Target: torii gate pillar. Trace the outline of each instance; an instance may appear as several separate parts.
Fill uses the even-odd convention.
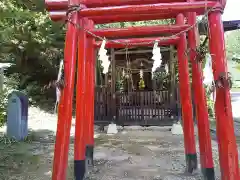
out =
[[[196,14],[195,12],[191,12],[187,14],[188,20],[188,24],[193,26],[193,27],[188,33],[188,37],[190,52],[190,59],[192,67],[192,85],[196,111],[196,116],[198,127],[198,134],[200,154],[200,159],[202,172],[204,176],[205,180],[215,180],[214,170],[214,166],[213,161],[212,152],[211,137],[209,129],[208,109],[206,99],[205,91],[202,80],[203,79],[201,62],[197,59],[196,49],[199,42],[197,28],[197,27],[193,25],[196,23]]]
[[[177,48],[178,62],[179,79],[180,89],[180,98],[182,109],[182,118],[184,135],[184,139],[185,151],[187,168],[186,170],[190,173],[194,172],[192,171],[196,169],[197,169],[197,162],[196,147],[195,143],[194,126],[191,95],[188,68],[188,58],[186,54],[187,46],[186,33],[181,33]],[[184,23],[184,16],[183,14],[179,14],[176,19],[177,24],[179,25],[183,25]]]
[[[62,89],[62,94],[60,100],[58,111],[58,120],[56,136],[53,167],[52,180],[66,179],[68,160],[68,155],[69,147],[70,135],[72,116],[72,105],[73,95],[75,80],[75,72],[77,49],[77,28],[71,23],[67,23],[67,29],[65,42],[64,57],[64,78],[65,86],[63,90]],[[72,22],[77,23],[77,14],[73,14],[71,18]],[[74,3],[74,0],[73,0],[69,3]]]
[[[87,105],[88,108],[86,112],[87,113],[86,120],[87,121],[86,128],[86,162],[89,166],[93,166],[93,162],[94,142],[94,107],[95,83],[95,60],[96,62],[95,53],[95,49],[94,44],[95,40],[94,37],[90,36],[91,37],[87,37],[87,45],[86,49],[87,53],[87,67],[89,68],[86,68],[87,72],[86,78],[88,78],[87,81],[88,84],[86,86],[90,89],[85,93],[88,93],[86,101],[89,101],[90,102],[88,106]],[[87,25],[89,29],[94,29],[94,23],[92,20],[88,20],[88,24]]]
[[[228,77],[227,70],[226,54],[225,50],[224,35],[224,31],[221,16],[222,9],[215,9],[214,11],[210,12],[208,16],[209,28],[209,45],[212,58],[212,66],[214,77],[215,82],[223,84],[223,87],[216,87],[216,98],[215,107],[217,134],[219,150],[219,156],[221,171],[221,180],[236,180],[240,179],[239,174],[239,165],[238,154],[235,135],[234,132],[233,120],[230,93],[226,81]]]

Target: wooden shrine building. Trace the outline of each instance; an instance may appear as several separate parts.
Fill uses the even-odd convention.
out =
[[[95,122],[98,124],[108,124],[113,121],[121,125],[171,125],[177,116],[177,103],[178,101],[176,89],[176,51],[173,46],[168,46],[164,47],[161,47],[162,61],[161,67],[154,73],[152,75],[152,68],[153,64],[152,55],[152,47],[124,49],[112,49],[109,51],[111,64],[108,72],[105,76],[99,72],[101,72],[99,60],[96,71],[96,82],[95,105]]]
[[[113,121],[120,125],[140,125],[149,126],[154,125],[158,126],[171,125],[180,118],[181,112],[180,104],[178,96],[177,59],[176,50],[174,46],[161,47],[162,60],[162,64],[155,74],[152,74],[151,69],[153,64],[152,55],[152,47],[140,47],[128,49],[113,49],[109,50],[110,59],[111,63],[109,71],[106,75],[100,74],[101,70],[99,66],[99,62],[97,59],[96,74],[95,108],[95,124],[108,124]],[[236,29],[239,27],[237,23],[227,21],[223,23],[224,27],[224,31],[230,31]],[[207,33],[207,22],[201,22],[198,26],[199,34],[205,36]],[[141,69],[143,74],[144,87],[140,88],[139,86]],[[167,66],[168,72],[166,72],[166,64]]]

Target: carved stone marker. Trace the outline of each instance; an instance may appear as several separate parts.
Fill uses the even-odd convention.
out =
[[[17,140],[24,140],[28,135],[28,97],[23,93],[18,91],[14,91],[9,95],[8,99],[7,116],[7,136],[11,138],[13,138]]]

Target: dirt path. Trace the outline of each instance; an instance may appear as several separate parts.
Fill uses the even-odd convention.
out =
[[[168,128],[163,129],[147,130],[125,130],[113,136],[108,136],[103,132],[95,141],[95,166],[88,178],[92,180],[198,180],[202,179],[200,170],[193,175],[189,175],[183,174],[185,167],[184,149],[182,136],[173,136]],[[56,128],[56,115],[45,113],[36,108],[31,108],[29,116],[29,126],[32,130],[27,142],[15,143],[6,143],[2,137],[0,140],[0,180],[51,180],[53,155],[54,151],[54,143]],[[73,180],[73,138],[72,136],[69,153],[68,180]],[[213,153],[216,166],[216,174],[219,175],[217,144],[213,141]],[[74,123],[73,121],[71,135],[74,135]],[[5,132],[3,127],[0,132]]]
[[[163,180],[201,180],[201,175],[199,170],[192,176],[182,174],[184,173],[185,166],[183,142],[182,137],[172,136],[169,131],[134,131],[129,131],[113,136],[106,136],[105,134],[101,134],[99,138],[96,139],[95,160],[95,167],[89,177],[89,179],[96,180]],[[54,134],[49,131],[40,131],[38,132],[34,132],[30,138],[34,142],[31,142],[8,144],[1,143],[0,147],[0,180],[50,180],[51,178],[52,161],[54,148]],[[68,180],[73,180],[73,146],[72,142],[70,146],[69,159]],[[214,143],[213,151],[217,163],[217,149]],[[218,166],[216,170],[218,175],[219,173]]]

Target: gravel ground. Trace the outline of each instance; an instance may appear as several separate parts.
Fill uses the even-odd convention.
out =
[[[89,179],[96,180],[183,180],[198,180],[202,179],[199,169],[192,175],[184,174],[185,164],[183,140],[183,136],[173,136],[168,128],[149,128],[144,130],[134,129],[135,130],[124,129],[116,135],[108,136],[104,133],[99,133],[99,135],[95,140],[95,166],[89,175]],[[2,139],[0,146],[0,179],[3,180],[51,180],[51,174],[54,145],[54,140],[56,129],[56,115],[51,114],[41,111],[40,109],[31,107],[29,111],[29,126],[31,130],[30,138],[31,142],[11,143],[5,143]],[[70,144],[69,159],[68,180],[73,180],[73,143]],[[216,173],[219,177],[218,155],[217,144],[213,140],[213,153],[216,169]],[[72,128],[71,135],[74,135],[74,128]],[[4,133],[4,127],[0,130]],[[74,127],[74,120],[71,126]]]
[[[129,131],[110,137],[102,135],[100,138],[102,138],[101,143],[97,146],[95,154],[95,160],[100,163],[96,165],[97,173],[92,173],[89,179],[100,180],[104,179],[109,180],[115,179],[134,180],[198,180],[203,179],[199,170],[194,173],[194,175],[190,175],[184,174],[185,164],[183,138],[180,136],[173,136],[168,129],[161,129],[161,131],[155,131],[147,130],[139,132],[140,131]],[[218,164],[217,149],[216,143],[213,143],[213,152],[216,164]],[[219,175],[219,167],[217,167],[215,172]]]

